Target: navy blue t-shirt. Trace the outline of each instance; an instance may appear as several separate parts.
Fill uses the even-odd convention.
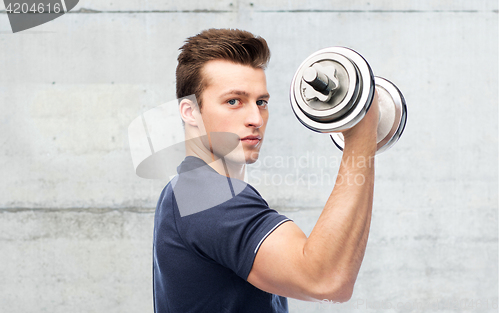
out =
[[[286,298],[264,292],[246,281],[253,264],[255,256],[263,240],[275,229],[290,219],[269,208],[267,203],[253,187],[240,180],[228,178],[219,174],[199,158],[188,156],[177,169],[178,175],[163,189],[156,208],[154,228],[153,261],[153,276],[154,304],[156,313],[187,313],[191,312],[228,313],[244,313],[289,312]]]

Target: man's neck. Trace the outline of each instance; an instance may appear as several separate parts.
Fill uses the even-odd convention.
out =
[[[200,148],[204,146],[188,144],[190,145],[186,145],[186,156],[193,156],[201,159],[217,172],[221,175],[228,177],[237,179],[244,180],[245,176],[245,170],[246,164],[232,162],[216,155],[213,154],[213,153],[202,148]]]

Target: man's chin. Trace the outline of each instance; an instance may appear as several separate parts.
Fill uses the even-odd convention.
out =
[[[246,164],[247,164],[249,165],[254,163],[258,160],[255,159],[248,159],[250,160],[246,160]]]
[[[251,153],[249,157],[246,158],[246,164],[251,164],[255,163],[258,159],[259,155],[259,152],[255,152]]]
[[[258,159],[259,155],[259,151],[252,151],[244,150],[239,147],[240,149],[237,148],[230,153],[224,156],[224,159],[229,162],[243,164],[251,164],[255,163]]]

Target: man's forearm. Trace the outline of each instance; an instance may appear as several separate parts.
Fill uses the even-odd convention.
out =
[[[352,291],[364,255],[370,227],[373,198],[374,180],[374,154],[376,148],[373,143],[374,139],[365,137],[364,141],[359,141],[349,145],[346,144],[335,186],[316,225],[310,235],[304,247],[304,257],[313,264],[314,273],[322,282],[329,281],[337,283],[344,288],[351,289],[348,293]]]

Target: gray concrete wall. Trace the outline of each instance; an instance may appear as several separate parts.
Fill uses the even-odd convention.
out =
[[[404,92],[408,105],[409,120],[401,141],[391,150],[377,157],[377,172],[372,229],[366,253],[351,302],[340,305],[311,303],[290,300],[290,312],[498,312],[498,2],[490,0],[472,1],[272,1],[112,1],[82,0],[72,12],[41,26],[12,35],[5,10],[0,13],[0,265],[0,306],[2,312],[152,312],[151,253],[154,206],[165,181],[145,180],[135,176],[128,146],[127,127],[139,114],[175,98],[174,75],[177,51],[184,39],[208,27],[230,27],[246,29],[266,38],[273,52],[268,71],[268,88],[272,96],[269,124],[261,162],[249,168],[250,180],[274,208],[294,219],[306,233],[310,232],[331,189],[341,153],[334,148],[328,137],[307,131],[294,117],[288,102],[289,83],[298,65],[312,52],[328,46],[348,46],[362,53],[377,75],[389,78]],[[305,163],[279,163],[290,156]],[[295,180],[278,181],[288,175]],[[326,158],[329,164],[317,165]]]

